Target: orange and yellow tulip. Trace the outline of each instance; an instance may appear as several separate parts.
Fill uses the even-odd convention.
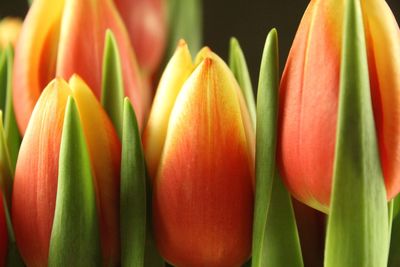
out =
[[[138,62],[141,69],[146,75],[151,77],[158,69],[162,59],[166,44],[167,31],[166,12],[166,0],[114,0],[115,3],[124,21],[129,33],[131,42],[136,53]]]
[[[254,188],[254,131],[251,126],[249,114],[239,87],[233,75],[222,59],[205,47],[199,54],[194,65],[187,46],[182,40],[162,76],[144,135],[145,154],[149,164],[150,172],[153,176],[153,221],[156,243],[161,253],[167,261],[177,266],[239,266],[249,259],[251,248]]]
[[[105,33],[107,29],[111,29],[115,36],[121,57],[122,71],[125,93],[132,101],[138,118],[139,124],[143,124],[150,105],[150,92],[146,91],[141,83],[141,79],[133,50],[131,46],[128,33],[116,8],[111,0],[57,0],[53,1],[43,0],[35,0],[24,22],[19,41],[16,48],[13,78],[14,92],[14,104],[17,122],[21,133],[25,132],[30,117],[34,107],[43,89],[56,75],[68,79],[75,73],[81,76],[88,84],[98,99],[101,97],[102,67]]]
[[[1,267],[5,266],[6,262],[8,236],[7,231],[6,225],[6,221],[3,203],[2,197],[2,193],[0,193],[0,267]]]
[[[22,256],[28,266],[47,266],[50,239],[54,215],[59,164],[59,155],[64,113],[66,107],[68,96],[72,96],[76,102],[91,160],[91,167],[93,173],[100,229],[103,260],[105,266],[117,266],[119,262],[119,183],[121,147],[120,142],[110,120],[90,89],[78,76],[73,75],[68,84],[60,78],[53,80],[44,90],[36,105],[22,142],[17,162],[12,199],[12,219],[14,226],[16,240]]]
[[[0,48],[4,48],[9,44],[13,45],[14,47],[18,39],[21,29],[22,24],[21,20],[17,18],[7,17],[0,21]]]
[[[281,82],[280,95],[280,123],[278,151],[281,172],[288,187],[297,199],[315,208],[325,212],[329,211],[335,151],[339,88],[345,0],[312,0],[304,15],[293,43]],[[385,181],[388,199],[393,198],[400,190],[400,134],[400,33],[398,24],[390,9],[384,0],[361,0],[367,50],[370,83],[376,131],[382,168]]]

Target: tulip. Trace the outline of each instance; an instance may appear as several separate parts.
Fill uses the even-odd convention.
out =
[[[320,0],[310,2],[302,20],[291,49],[281,82],[280,95],[280,125],[278,151],[280,168],[286,184],[294,196],[303,203],[325,212],[329,210],[335,152],[336,130],[338,114],[338,103],[341,59],[342,32],[345,8],[345,0]],[[400,157],[400,115],[399,111],[400,99],[400,32],[394,16],[384,0],[361,0],[364,24],[373,110],[381,163],[387,192],[387,200],[392,199],[400,190]]]
[[[254,185],[254,131],[251,126],[249,114],[239,87],[233,75],[222,59],[207,48],[201,50],[193,66],[187,46],[182,40],[161,78],[144,136],[145,154],[148,160],[150,173],[157,175],[153,179],[153,223],[156,242],[162,256],[169,262],[176,266],[239,266],[250,257],[252,228]]]
[[[166,0],[114,0],[115,3],[124,21],[129,33],[131,42],[136,53],[140,68],[148,75],[152,75],[157,71],[162,59],[166,44],[167,23],[166,20]]]
[[[3,205],[2,197],[2,193],[0,193],[0,266],[5,266],[6,263],[7,247],[8,238],[6,224],[5,213]]]
[[[14,226],[16,240],[22,256],[28,266],[47,266],[50,239],[54,216],[57,187],[59,155],[64,113],[66,107],[68,96],[72,96],[76,102],[91,160],[91,165],[96,195],[96,200],[99,220],[103,261],[105,266],[117,266],[119,259],[119,180],[121,144],[110,120],[90,89],[78,76],[73,75],[68,84],[60,78],[53,80],[44,90],[36,105],[22,142],[16,168],[12,200],[12,218]]]
[[[98,99],[101,95],[102,67],[105,33],[106,29],[111,29],[117,41],[121,59],[123,81],[125,93],[131,100],[134,106],[140,126],[144,122],[150,102],[150,93],[145,91],[142,86],[134,53],[131,46],[128,33],[119,14],[111,0],[56,0],[52,1],[44,0],[35,0],[24,22],[15,54],[15,61],[13,78],[14,90],[14,104],[16,117],[20,131],[24,134],[33,109],[43,89],[56,75],[68,79],[75,73],[81,76],[88,84]]]
[[[20,19],[8,17],[3,19],[0,22],[0,48],[4,48],[9,44],[15,46],[16,43],[18,39],[21,28],[22,23]]]

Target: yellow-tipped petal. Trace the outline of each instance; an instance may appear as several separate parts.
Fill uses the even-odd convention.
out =
[[[162,255],[170,262],[178,266],[240,266],[248,258],[251,248],[251,237],[253,206],[253,178],[254,158],[251,153],[242,113],[248,113],[246,106],[242,109],[237,90],[238,86],[227,66],[217,55],[211,54],[202,61],[184,84],[177,98],[171,114],[164,147],[156,180],[154,181],[153,222],[157,244]],[[250,139],[254,139],[254,131],[250,128],[252,132]]]
[[[164,143],[171,111],[175,103],[176,98],[180,91],[182,86],[194,69],[191,56],[187,45],[185,41],[181,40],[173,56],[169,62],[161,78],[155,97],[143,138],[145,155],[151,177],[155,178],[156,173]]]

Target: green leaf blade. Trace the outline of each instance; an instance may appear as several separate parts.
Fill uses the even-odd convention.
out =
[[[245,57],[238,41],[236,38],[231,38],[230,44],[229,57],[229,66],[234,75],[238,82],[244,96],[249,111],[253,126],[255,127],[256,123],[256,106],[255,102],[253,89]]]
[[[146,238],[146,178],[144,158],[138,126],[134,111],[130,101],[126,98],[124,102],[123,128],[122,143],[121,178],[120,212],[121,230],[121,262],[122,266],[128,266],[139,267],[144,266]]]
[[[192,55],[194,55],[200,50],[202,43],[202,0],[170,0],[166,3],[168,3],[169,33],[168,40],[166,57],[167,61],[173,54],[175,50],[177,42],[181,39],[185,39],[191,51]]]
[[[278,40],[276,30],[272,30],[267,37],[265,45],[261,64],[258,90],[257,103],[256,144],[256,188],[253,233],[253,245],[252,266],[256,267],[269,266],[273,267],[288,266],[303,266],[299,241],[295,219],[290,197],[279,177],[276,168],[276,155],[278,104],[279,73],[278,58]]]
[[[122,138],[123,109],[124,89],[123,78],[122,73],[120,56],[118,46],[114,35],[111,30],[107,30],[106,32],[104,53],[103,58],[102,83],[102,91],[101,102],[104,108],[111,119],[114,125],[120,139]]]
[[[51,235],[49,255],[49,266],[101,266],[101,260],[100,238],[96,204],[96,199],[90,162],[88,151],[79,117],[79,113],[74,100],[70,97],[68,100],[65,116],[60,148],[59,169],[58,183],[55,212],[53,226]]]
[[[325,256],[325,267],[349,266],[370,267],[383,267],[387,265],[388,247],[388,210],[386,200],[386,193],[377,144],[370,92],[368,66],[365,39],[360,2],[356,0],[347,1],[342,52],[342,59],[339,104],[339,110],[332,193],[331,202],[331,210],[328,223]]]

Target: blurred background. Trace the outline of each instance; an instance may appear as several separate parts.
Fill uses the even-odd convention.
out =
[[[299,23],[307,5],[310,0],[263,0],[255,1],[233,0],[203,0],[203,13],[204,23],[203,27],[204,37],[204,44],[208,45],[225,59],[227,59],[229,42],[231,36],[238,38],[247,59],[253,82],[254,84],[258,79],[258,71],[264,42],[268,31],[272,28],[277,28],[279,34],[280,64],[282,70]],[[0,0],[0,18],[7,16],[17,16],[24,17],[28,9],[27,0]],[[400,0],[387,0],[398,22],[400,21]]]

